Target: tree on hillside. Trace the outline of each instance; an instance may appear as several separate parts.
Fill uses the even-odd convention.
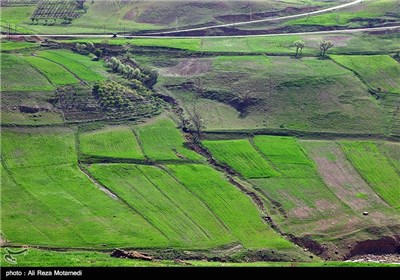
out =
[[[196,144],[200,142],[202,135],[203,132],[205,128],[204,120],[202,119],[201,115],[198,111],[196,105],[196,103],[193,104],[192,110],[188,112],[189,118],[188,122],[187,123],[188,129],[192,131],[194,133],[192,136],[192,142]]]
[[[295,57],[301,57],[302,55],[302,49],[304,48],[305,44],[305,42],[301,40],[298,40],[293,43],[296,48],[296,52]]]
[[[321,57],[325,57],[326,56],[326,52],[332,47],[333,47],[333,43],[330,41],[325,41],[325,40],[320,43],[320,55]]]

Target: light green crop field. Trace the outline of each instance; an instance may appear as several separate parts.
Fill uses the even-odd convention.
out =
[[[21,50],[27,49],[36,48],[40,45],[36,43],[26,42],[9,41],[1,40],[0,46],[1,52],[6,51],[4,52]]]
[[[376,144],[372,142],[358,141],[342,141],[339,143],[349,159],[364,178],[371,186],[376,191],[378,195],[390,205],[398,209],[400,208],[400,178],[394,167],[390,163],[386,157],[380,152]]]
[[[34,129],[2,129],[2,163],[5,168],[2,172],[2,229],[5,239],[14,244],[24,244],[48,246],[81,247],[99,247],[101,243],[111,248],[128,246],[149,247],[160,247],[168,244],[168,240],[143,218],[125,205],[111,198],[99,189],[78,169],[76,156],[74,132],[67,128],[38,128]]]
[[[43,76],[34,68],[20,57],[15,55],[7,54],[2,53],[1,58],[1,86],[3,91],[50,91],[54,89],[48,80]],[[23,78],[21,78],[21,74],[23,74]]]
[[[97,61],[93,61],[87,56],[77,54],[70,51],[62,50],[48,50],[40,53],[39,56],[60,64],[77,76],[81,79],[87,81],[94,81],[103,80],[104,78],[101,71],[105,71],[105,68],[103,66],[103,62]]]
[[[40,57],[35,57],[32,56],[24,58],[27,62],[37,69],[54,85],[60,85],[75,84],[79,82],[71,73],[61,66],[55,63]]]
[[[131,128],[127,126],[108,126],[108,127],[98,130],[88,132],[84,132],[79,135],[80,152],[86,155],[119,158],[123,158],[144,159],[144,157],[140,147]]]
[[[185,140],[183,136],[177,128],[172,120],[168,119],[160,119],[153,123],[134,128],[137,132],[140,145],[141,145],[145,155],[149,158],[155,160],[177,160],[181,159],[196,160],[202,160],[202,157],[195,152],[185,147],[184,144]]]
[[[218,215],[210,210],[207,205],[209,201],[203,200],[201,196],[197,196],[163,170],[156,167],[151,166],[127,164],[98,164],[100,165],[90,165],[89,170],[101,183],[110,189],[122,199],[123,199],[143,217],[169,239],[173,248],[202,248],[215,247],[237,241],[224,223],[220,221]],[[195,177],[197,173],[193,173],[189,176]]]
[[[228,165],[241,174],[244,178],[266,178],[280,175],[267,160],[261,156],[248,140],[220,140],[218,141],[203,141],[202,143],[211,153],[216,159]]]
[[[203,200],[207,205],[220,219],[243,245],[248,248],[271,248],[290,249],[294,245],[280,236],[266,224],[263,223],[255,206],[250,199],[233,186],[229,184],[222,174],[205,165],[194,165],[168,165],[167,168],[171,170],[173,175],[190,191]]]
[[[356,22],[355,19],[362,19],[365,21],[376,18],[381,18],[385,16],[391,12],[395,13],[396,9],[399,11],[398,2],[395,0],[382,0],[378,1],[368,0],[363,3],[359,5],[360,9],[355,11],[351,11],[341,10],[323,14],[292,20],[285,23],[291,25],[313,25],[336,26],[345,26],[347,25],[352,26],[357,24],[357,20]]]
[[[379,149],[388,159],[391,163],[397,170],[399,173],[400,171],[400,145],[399,143],[391,142],[384,142],[382,143],[377,143]]]
[[[357,73],[361,78],[364,81],[370,86],[376,90],[386,92],[393,92],[400,93],[400,64],[388,55],[370,55],[366,56],[344,55],[331,55],[330,57],[335,61]]]

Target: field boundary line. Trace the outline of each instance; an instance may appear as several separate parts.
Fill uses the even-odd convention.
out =
[[[135,166],[135,167],[146,179],[148,181],[158,190],[159,190],[162,195],[169,201],[179,209],[183,214],[185,216],[202,232],[203,232],[206,237],[210,240],[212,240],[211,236],[209,236],[207,232],[205,232],[203,228],[191,217],[175,202],[168,196],[165,193],[162,189],[148,177],[148,175],[139,168]],[[169,176],[166,172],[162,170],[162,172],[164,172]],[[158,166],[155,166],[155,167],[159,169]],[[183,239],[185,239],[184,236]]]

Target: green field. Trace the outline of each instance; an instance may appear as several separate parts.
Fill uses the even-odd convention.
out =
[[[136,127],[134,128],[137,132],[139,142],[143,149],[145,156],[154,160],[177,160],[181,159],[194,160],[202,160],[202,157],[195,152],[185,147],[184,144],[185,140],[183,136],[177,128],[172,120],[166,119],[161,119],[152,123]]]
[[[241,174],[244,178],[265,178],[277,176],[279,175],[270,163],[257,152],[248,140],[221,140],[219,141],[203,141],[202,143],[218,161],[228,165]]]
[[[16,55],[7,54],[1,53],[1,85],[2,91],[49,91],[53,90],[53,87],[48,80],[22,58]],[[21,74],[23,74],[25,78],[21,79]]]
[[[79,82],[73,75],[60,65],[39,57],[29,56],[31,57],[25,57],[26,61],[41,72],[53,85],[60,85],[75,84]]]
[[[6,240],[15,244],[24,244],[48,246],[81,247],[98,247],[105,242],[107,247],[131,246],[146,247],[158,247],[168,245],[168,240],[143,218],[125,205],[109,197],[101,191],[78,169],[76,156],[74,132],[66,128],[51,129],[46,128],[2,130],[2,163],[5,168],[2,172],[2,229]]]
[[[371,186],[376,191],[378,195],[390,205],[398,209],[400,208],[400,178],[398,172],[390,163],[386,157],[381,153],[375,143],[371,142],[355,141],[341,141],[340,144],[347,156],[364,178]]]
[[[103,80],[102,71],[105,72],[105,68],[103,66],[103,62],[97,61],[91,61],[90,57],[77,54],[69,51],[63,50],[51,50],[47,51],[43,51],[38,55],[42,57],[59,64],[64,66],[68,70],[79,78],[86,81],[96,81]]]
[[[330,55],[331,58],[338,63],[350,69],[359,75],[363,81],[364,81],[375,90],[385,92],[393,92],[400,93],[400,64],[387,55],[356,56],[348,55]]]
[[[293,245],[288,241],[282,238],[266,224],[262,222],[256,208],[252,203],[249,197],[245,196],[237,189],[228,183],[221,173],[214,171],[212,168],[205,165],[168,165],[167,167],[171,170],[173,175],[190,191],[202,199],[229,229],[238,240],[247,248],[260,248],[264,247],[268,248],[290,249]]]
[[[86,155],[117,158],[123,158],[144,159],[141,149],[131,128],[127,126],[109,126],[100,130],[84,132],[79,135],[80,152]]]
[[[17,51],[27,49],[37,48],[39,45],[36,43],[27,42],[9,41],[1,40],[0,47],[1,51],[4,52],[13,51]]]
[[[143,217],[171,241],[171,245],[175,248],[202,248],[215,247],[235,241],[235,239],[230,231],[225,224],[221,223],[220,218],[207,207],[208,201],[198,197],[164,171],[156,167],[127,164],[112,164],[108,165],[91,165],[89,168],[90,172],[102,183],[123,199]],[[193,172],[192,176],[196,176]]]

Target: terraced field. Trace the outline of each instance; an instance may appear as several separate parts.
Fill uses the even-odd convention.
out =
[[[39,57],[35,57],[31,56],[24,59],[30,64],[37,69],[54,85],[63,85],[74,84],[79,83],[79,80],[74,77],[73,75],[60,65]]]
[[[279,174],[270,163],[257,152],[248,140],[221,140],[219,141],[203,141],[202,143],[211,153],[217,160],[229,166],[246,178],[266,178],[280,175]]]
[[[49,91],[53,90],[53,87],[48,80],[22,58],[16,55],[6,54],[2,53],[1,64],[1,71],[2,91]],[[24,73],[24,79],[19,78],[21,73]]]
[[[105,68],[102,66],[102,62],[98,61],[97,62],[93,61],[87,56],[80,55],[69,51],[59,51],[50,50],[48,51],[40,52],[40,56],[54,62],[64,66],[67,69],[79,78],[83,80],[90,81],[97,81],[105,79],[101,74],[101,71],[105,72]]]
[[[387,92],[400,93],[400,65],[394,59],[387,55],[356,56],[344,55],[346,56],[331,55],[332,58],[338,63],[350,69],[359,75],[363,81],[364,81],[375,90],[379,92]]]
[[[100,130],[81,133],[79,137],[80,151],[83,155],[106,157],[117,158],[121,158],[144,159],[144,157],[140,147],[131,128],[127,126],[109,126]]]

